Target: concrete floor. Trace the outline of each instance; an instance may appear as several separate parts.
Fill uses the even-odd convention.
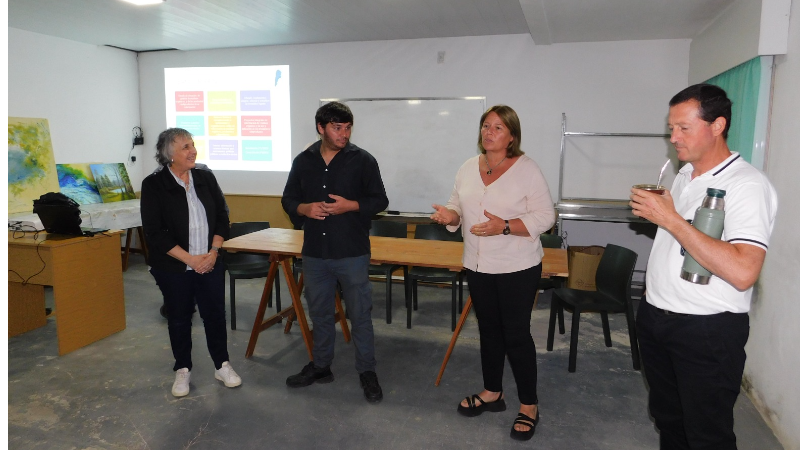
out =
[[[658,435],[647,413],[646,387],[641,373],[632,369],[624,317],[611,317],[614,347],[604,347],[599,317],[582,317],[577,373],[567,373],[568,335],[557,335],[554,352],[545,352],[550,293],[543,294],[530,324],[537,344],[541,422],[531,443],[518,443],[507,436],[517,411],[516,389],[509,368],[505,374],[508,411],[467,418],[456,414],[456,406],[463,397],[482,390],[477,327],[473,314],[465,327],[439,387],[433,385],[450,338],[449,289],[421,286],[419,310],[414,312],[413,329],[406,329],[401,285],[395,285],[394,322],[385,324],[384,283],[373,283],[377,370],[385,398],[379,405],[365,402],[354,367],[353,349],[338,336],[334,365],[335,383],[289,390],[284,381],[309,361],[297,327],[285,336],[280,325],[261,333],[253,358],[243,359],[264,280],[237,281],[238,330],[228,332],[231,363],[243,379],[243,386],[230,390],[213,378],[213,365],[206,350],[201,320],[195,315],[192,393],[178,400],[169,393],[174,378],[166,321],[158,314],[162,298],[140,255],[133,255],[125,279],[127,329],[78,351],[58,358],[54,318],[45,327],[9,339],[9,403],[8,414],[9,448],[16,449],[258,449],[407,449],[506,448],[643,450],[658,448]],[[736,407],[736,429],[740,449],[767,450],[782,448],[747,397],[741,394]]]

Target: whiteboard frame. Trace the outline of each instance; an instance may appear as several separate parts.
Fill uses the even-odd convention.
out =
[[[411,101],[418,100],[422,101],[437,100],[481,100],[483,103],[484,112],[486,108],[486,96],[467,96],[465,97],[396,97],[374,98],[338,98],[320,99],[320,106],[334,101],[338,102],[359,101]]]

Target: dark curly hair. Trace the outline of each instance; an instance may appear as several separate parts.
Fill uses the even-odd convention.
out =
[[[322,126],[324,128],[329,123],[348,123],[353,124],[353,114],[348,106],[339,102],[334,101],[321,106],[317,111],[315,115],[315,123]],[[314,131],[318,132],[317,126]]]

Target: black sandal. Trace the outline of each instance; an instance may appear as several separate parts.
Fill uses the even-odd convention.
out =
[[[535,432],[536,427],[539,421],[539,412],[537,407],[536,417],[533,419],[523,413],[519,413],[512,427],[510,435],[513,440],[526,441],[531,439]],[[518,424],[530,427],[527,431],[518,431],[513,427]]]
[[[466,408],[459,403],[457,411],[461,414],[468,417],[474,417],[480,415],[485,411],[494,412],[501,412],[506,410],[506,405],[504,400],[502,390],[498,398],[498,399],[492,402],[486,402],[476,394],[465,398],[468,405]]]

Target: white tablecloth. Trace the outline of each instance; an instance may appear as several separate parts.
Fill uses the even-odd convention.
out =
[[[141,226],[140,200],[138,199],[118,202],[90,204],[80,206],[82,222],[80,226],[91,228],[124,229]],[[8,221],[10,227],[15,224],[19,224],[25,227],[24,229],[30,230],[29,226],[41,231],[44,228],[38,216],[32,213],[19,214],[9,215]]]

